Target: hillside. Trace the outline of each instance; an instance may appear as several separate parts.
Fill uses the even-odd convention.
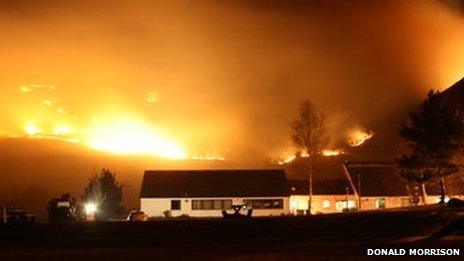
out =
[[[458,107],[456,108],[464,109],[464,78],[463,78],[457,82],[444,91],[443,94],[447,101],[454,106]]]
[[[153,157],[137,156],[123,156],[98,152],[73,144],[51,140],[25,139],[13,139],[5,138],[0,140],[0,206],[8,204],[17,205],[35,212],[43,219],[46,215],[46,205],[49,199],[68,192],[79,200],[90,176],[103,168],[107,168],[116,173],[119,181],[124,184],[123,205],[129,210],[138,207],[138,195],[140,188],[142,176],[145,169],[161,169],[206,168],[219,167],[228,163],[220,162],[182,161],[168,161]]]

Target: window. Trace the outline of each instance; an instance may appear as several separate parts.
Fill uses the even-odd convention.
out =
[[[290,203],[291,210],[292,209],[297,209],[298,207],[298,202],[294,200],[293,199]]]
[[[323,209],[329,209],[330,207],[330,201],[326,200],[325,199],[322,203]]]
[[[181,208],[181,201],[179,200],[171,200],[171,210],[180,210]]]
[[[380,198],[376,199],[375,203],[375,207],[378,209],[384,209],[385,207],[385,198]]]
[[[401,206],[404,207],[411,206],[412,204],[411,205],[411,200],[408,196],[408,198],[402,198],[401,201]]]
[[[213,209],[220,209],[224,208],[222,206],[222,201],[220,200],[214,200],[213,203]]]
[[[231,209],[232,204],[232,200],[192,200],[192,210],[216,210]]]
[[[256,199],[251,200],[246,200],[244,201],[246,206],[249,207],[250,207],[253,209],[283,209],[283,200],[281,199]]]
[[[352,210],[356,208],[355,205],[355,201],[353,200],[343,200],[345,201],[340,201],[336,202],[336,209],[341,212],[344,212]]]

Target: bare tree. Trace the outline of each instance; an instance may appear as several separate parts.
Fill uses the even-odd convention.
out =
[[[291,123],[292,131],[292,139],[294,144],[300,151],[297,156],[299,160],[308,173],[309,189],[308,214],[311,214],[311,206],[313,194],[313,162],[314,156],[322,151],[327,143],[325,118],[323,113],[316,108],[308,99],[300,104],[298,117]],[[298,157],[300,155],[303,157]]]

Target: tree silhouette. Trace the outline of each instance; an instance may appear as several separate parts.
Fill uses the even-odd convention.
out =
[[[116,217],[122,213],[123,209],[121,205],[122,195],[122,190],[123,186],[119,184],[116,179],[116,175],[112,173],[107,169],[103,169],[99,175],[96,174],[90,178],[87,186],[84,191],[83,200],[97,204],[98,208],[97,217],[102,220],[105,220]]]
[[[308,99],[300,104],[298,117],[291,123],[292,131],[292,138],[294,145],[301,151],[296,154],[296,162],[301,163],[308,173],[309,187],[308,215],[311,213],[311,207],[313,192],[312,172],[313,166],[313,159],[315,155],[321,152],[327,143],[325,119],[324,114],[317,109]]]
[[[399,133],[408,146],[408,151],[396,159],[399,168],[399,172],[407,181],[421,185],[422,189],[423,202],[426,203],[426,198],[425,183],[431,180],[441,179],[441,200],[444,201],[445,191],[443,177],[458,172],[458,167],[455,160],[457,152],[462,148],[464,128],[464,118],[462,113],[447,104],[440,92],[431,90],[428,94],[427,98],[422,104],[418,111],[410,113],[409,122],[399,129]]]

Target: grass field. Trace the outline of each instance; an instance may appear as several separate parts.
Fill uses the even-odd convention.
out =
[[[83,223],[68,225],[35,224],[26,226],[0,226],[0,259],[21,257],[34,259],[60,259],[67,257],[124,260],[132,258],[185,259],[202,259],[281,260],[296,259],[307,260],[311,257],[343,258],[352,259],[366,258],[364,254],[367,248],[378,247],[382,248],[391,247],[411,248],[418,247],[449,247],[458,248],[464,245],[464,210],[434,207],[403,210],[323,215],[307,217],[278,217],[243,219],[171,219],[137,223],[121,222]]]

